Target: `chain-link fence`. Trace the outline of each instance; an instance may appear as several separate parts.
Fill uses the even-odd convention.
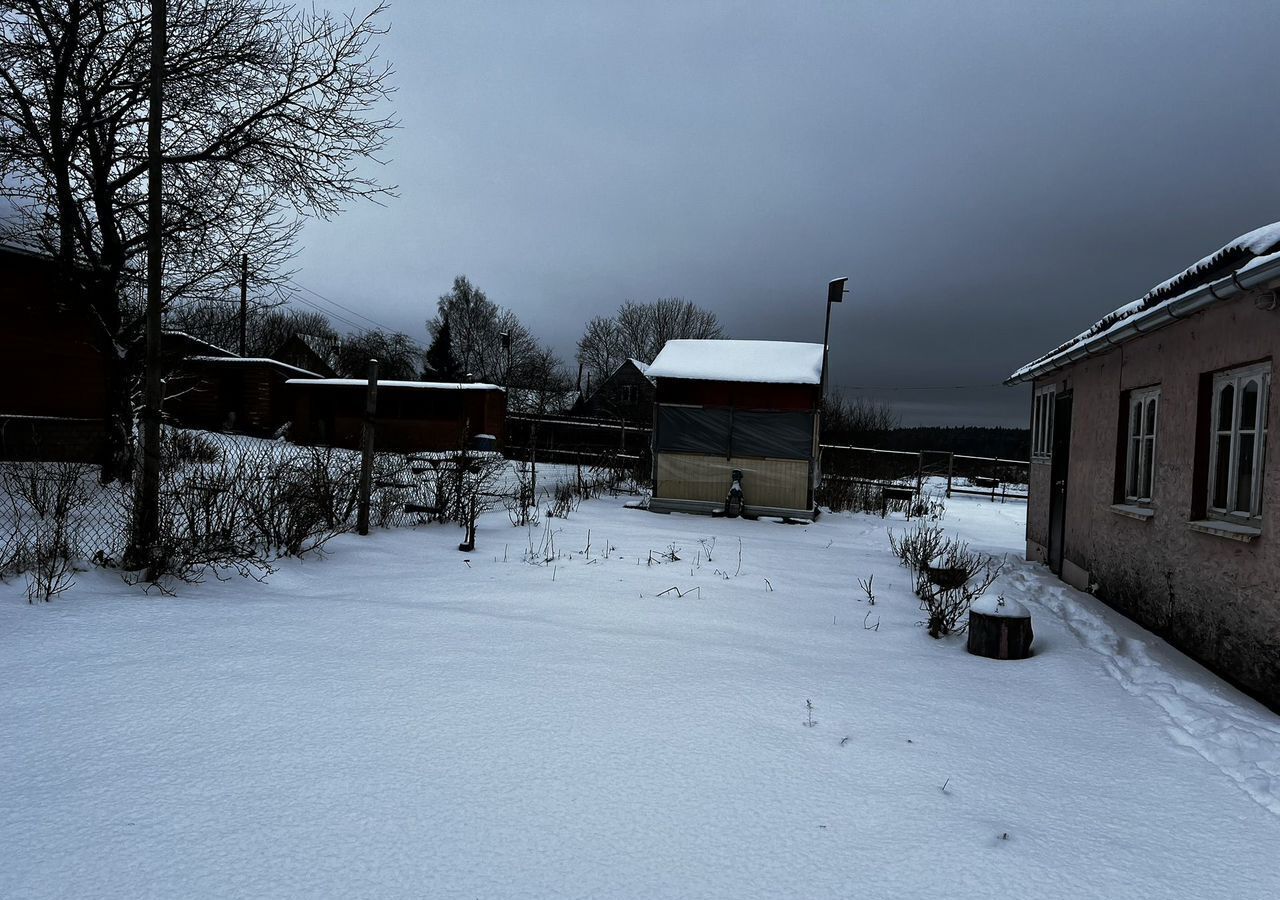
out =
[[[337,448],[300,446],[282,441],[166,428],[161,445],[160,542],[149,552],[166,577],[193,580],[229,571],[251,576],[270,571],[272,559],[317,553],[333,536],[356,529],[360,499],[360,452]],[[563,508],[569,499],[635,489],[636,457],[615,451],[561,452],[510,461],[493,452],[461,451],[411,454],[379,453],[374,456],[368,521],[375,529],[429,522],[458,522],[473,537],[476,516],[501,504],[522,520],[540,505]],[[26,573],[31,597],[49,598],[70,584],[73,569],[88,564],[119,566],[125,562],[133,515],[134,488],[126,483],[100,484],[98,467],[74,463],[0,462],[0,578]]]

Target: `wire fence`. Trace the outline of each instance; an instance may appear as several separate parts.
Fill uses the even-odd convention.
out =
[[[189,581],[230,572],[253,576],[270,570],[273,559],[318,553],[332,537],[356,529],[360,502],[361,453],[343,448],[302,446],[283,441],[200,431],[165,429],[161,455],[160,541],[150,556],[164,561],[164,575]],[[484,510],[505,507],[514,523],[569,509],[580,497],[642,490],[650,484],[651,455],[647,443],[633,438],[645,430],[611,428],[604,442],[582,440],[583,423],[574,423],[579,442],[565,446],[569,432],[561,428],[561,446],[539,446],[538,435],[556,440],[553,429],[530,423],[527,444],[509,446],[505,455],[464,450],[434,453],[376,453],[373,460],[368,523],[376,529],[434,522],[457,522],[474,541],[475,518]],[[85,565],[124,566],[133,522],[134,488],[126,483],[101,484],[97,466],[67,462],[0,462],[0,578],[27,574],[29,596],[47,599],[69,585],[73,571]],[[924,488],[945,486],[945,493],[985,496],[994,501],[1026,500],[1028,462],[939,452],[908,452],[823,444],[818,506],[884,512],[900,505],[910,514],[928,514],[931,500]]]
[[[150,558],[161,561],[164,578],[194,581],[230,573],[257,577],[269,572],[275,559],[318,553],[331,538],[356,529],[360,502],[361,453],[341,448],[300,446],[282,441],[167,428],[161,441],[160,544],[150,549]],[[570,503],[574,497],[636,489],[634,456],[608,451],[540,454],[532,459],[507,459],[498,453],[461,450],[441,453],[374,454],[368,520],[374,529],[452,521],[470,529],[473,540],[475,518],[483,511],[504,505],[516,518],[529,518],[529,507]],[[134,488],[126,483],[101,484],[97,465],[61,462],[0,462],[0,578],[27,575],[29,599],[48,599],[72,584],[74,571],[87,565],[124,567],[133,523]]]

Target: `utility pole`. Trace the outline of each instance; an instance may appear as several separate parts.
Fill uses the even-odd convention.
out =
[[[247,333],[247,296],[248,262],[247,254],[242,254],[241,261],[240,296],[239,331],[239,353],[242,358],[246,355]]]
[[[378,359],[370,359],[368,365],[368,379],[365,416],[362,428],[362,454],[359,487],[357,531],[361,535],[367,535],[369,531],[373,463],[374,458],[375,421],[378,373]]]
[[[167,45],[167,0],[151,0],[151,61],[149,77],[148,164],[147,216],[148,220],[144,384],[142,419],[142,471],[135,507],[128,565],[145,569],[145,577],[151,581],[159,576],[158,560],[161,411],[164,387],[161,378],[161,328],[163,272],[162,138],[164,73]]]

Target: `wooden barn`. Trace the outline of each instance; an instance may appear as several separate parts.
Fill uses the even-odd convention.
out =
[[[497,385],[441,382],[379,381],[377,389],[376,449],[399,452],[447,451],[490,443],[500,446],[503,440],[506,402],[505,390]],[[290,438],[297,443],[359,448],[365,411],[367,380],[334,378],[330,379],[291,379],[286,383],[293,410]]]
[[[0,459],[33,459],[100,462],[106,433],[108,363],[100,348],[99,336],[86,301],[62,285],[54,260],[22,248],[0,245],[0,314],[5,322],[0,334],[0,397]]]
[[[286,383],[292,379],[318,379],[321,375],[269,358],[242,358],[223,350],[223,355],[204,354],[185,356],[174,361],[167,377],[165,411],[167,419],[182,427],[226,431],[256,435],[272,435],[290,421],[294,411],[293,398],[286,393]]]
[[[724,508],[735,470],[741,473],[743,512],[749,515],[812,516],[818,475],[818,412],[820,403],[823,350],[820,344],[762,341],[708,340],[669,340],[646,373],[656,381],[653,438],[653,493],[650,510],[713,513]]]

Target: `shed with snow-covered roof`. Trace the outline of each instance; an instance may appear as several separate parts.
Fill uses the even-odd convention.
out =
[[[292,407],[284,386],[291,379],[303,378],[318,379],[318,374],[269,358],[242,357],[212,345],[193,355],[182,352],[190,348],[186,341],[175,340],[175,352],[182,354],[167,364],[165,414],[171,421],[183,427],[226,431],[264,436],[274,434],[291,419]]]
[[[746,515],[812,516],[818,475],[818,427],[823,353],[821,344],[768,341],[724,340],[674,340],[667,343],[645,373],[655,382],[653,448],[653,489],[651,510],[712,513],[724,508],[737,471],[741,474],[742,506]]]
[[[1280,542],[1280,458],[1267,449],[1269,426],[1280,414],[1271,379],[1280,349],[1280,222],[1242,235],[1013,373],[1007,383],[1032,385],[1032,452],[1027,529],[1027,558],[1045,562],[1068,583],[1097,594],[1121,611],[1280,710]]]
[[[451,451],[476,445],[477,435],[492,436],[492,442],[502,445],[506,409],[506,390],[494,384],[381,380],[377,382],[376,449],[397,452]],[[327,378],[323,379],[290,379],[286,385],[292,400],[293,417],[290,436],[296,443],[358,448],[365,414],[366,379]]]

